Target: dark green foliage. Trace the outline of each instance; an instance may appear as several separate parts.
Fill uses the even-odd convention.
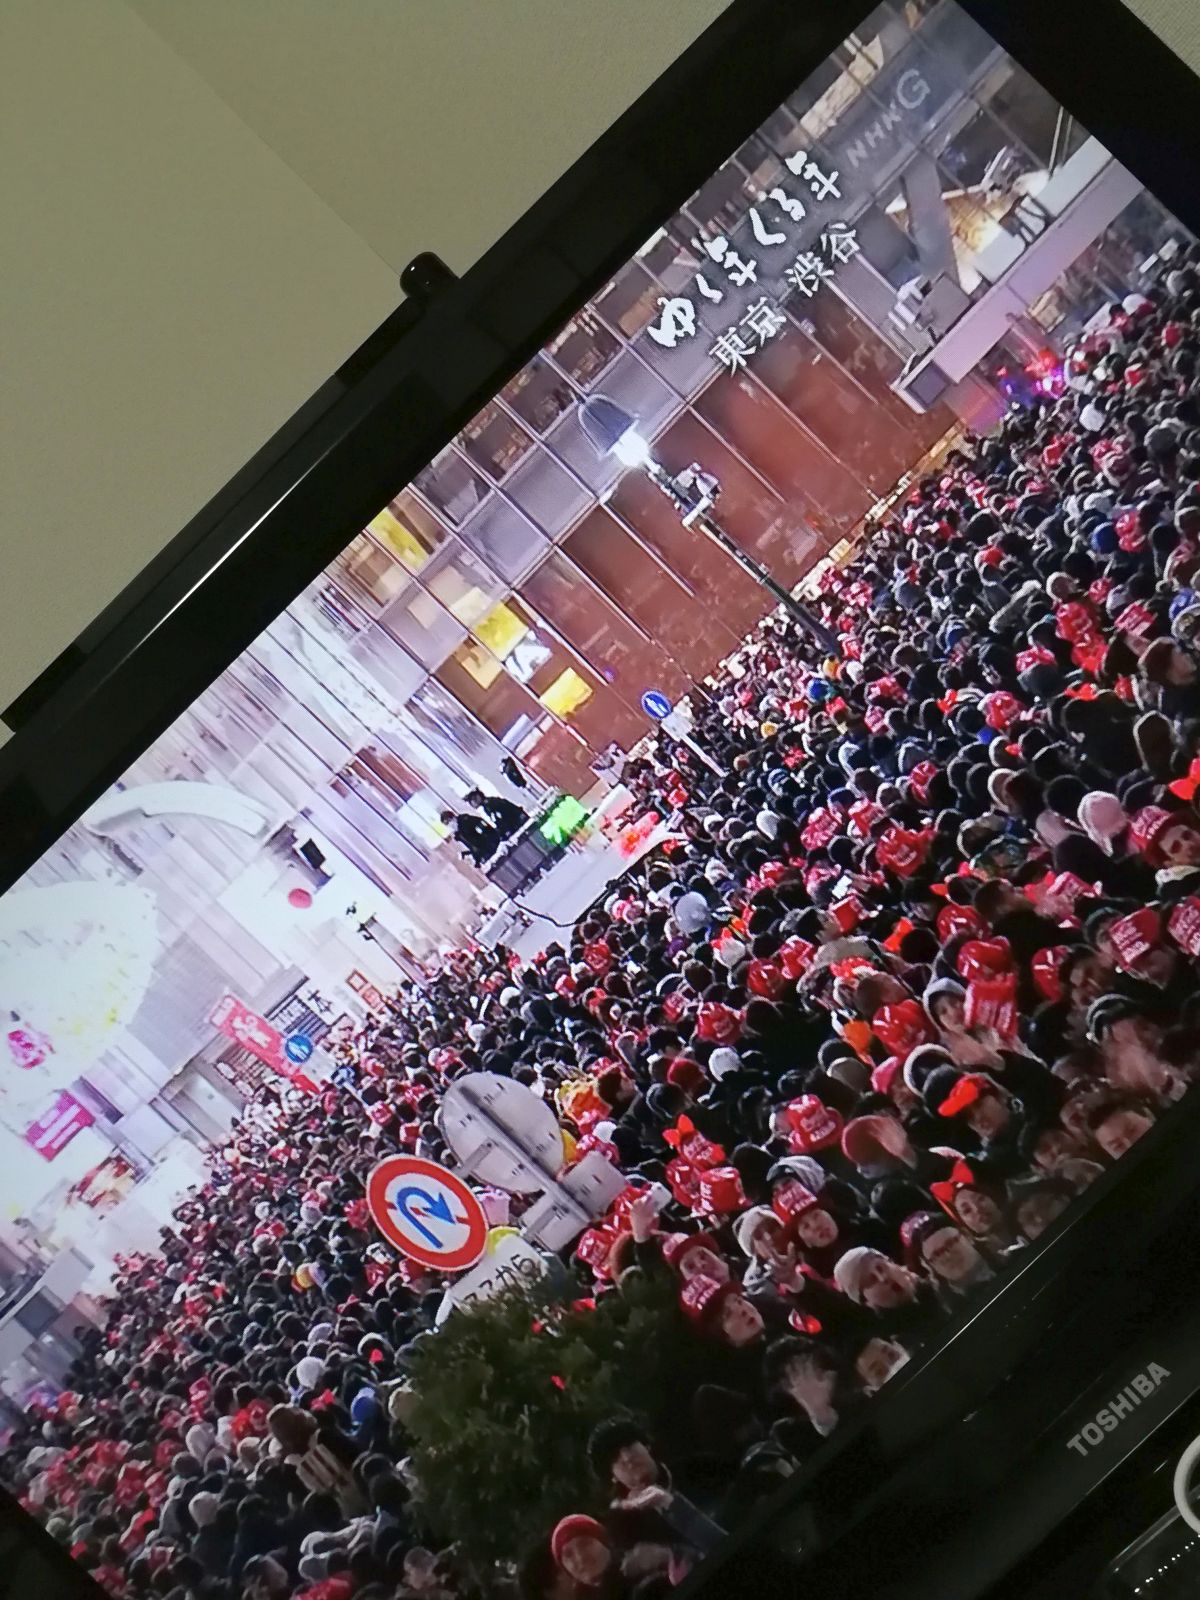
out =
[[[601,1295],[593,1309],[545,1279],[510,1289],[492,1299],[453,1314],[442,1330],[415,1353],[411,1381],[416,1400],[408,1424],[413,1440],[412,1458],[421,1486],[422,1510],[434,1535],[454,1541],[477,1566],[515,1559],[548,1533],[560,1516],[576,1510],[604,1511],[605,1495],[590,1477],[586,1456],[587,1440],[596,1423],[624,1410],[652,1417],[662,1410],[665,1382],[689,1342],[669,1281],[630,1273],[619,1290]]]

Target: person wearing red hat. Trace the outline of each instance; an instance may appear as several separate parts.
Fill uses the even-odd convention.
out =
[[[666,1073],[666,1082],[680,1089],[690,1100],[700,1095],[706,1086],[707,1078],[701,1065],[689,1056],[676,1055],[668,1067]]]
[[[966,988],[962,983],[947,977],[934,980],[926,989],[923,996],[925,1008],[935,1024],[944,1047],[958,1065],[967,1068],[990,1068],[998,1064],[997,1040],[994,1034],[981,1036],[968,1026],[965,1019]]]
[[[923,1186],[948,1176],[953,1158],[932,1149],[918,1148],[897,1116],[884,1111],[859,1117],[846,1124],[842,1137],[842,1151],[858,1172],[856,1185],[868,1187],[880,1178],[896,1175],[906,1177]]]
[[[711,1233],[673,1234],[662,1237],[660,1243],[661,1257],[686,1285],[692,1278],[701,1277],[720,1283],[727,1283],[731,1276],[731,1269]]]
[[[1170,811],[1159,805],[1148,805],[1135,814],[1130,825],[1130,841],[1158,871],[1159,884],[1200,868],[1200,830],[1194,812],[1187,810]]]
[[[945,1120],[948,1138],[959,1142],[966,1155],[976,1148],[999,1170],[1007,1175],[1025,1169],[1020,1144],[1034,1120],[1019,1100],[992,1075],[981,1073],[961,1073],[949,1068],[939,1068],[929,1076],[922,1091],[925,1104],[930,1113]],[[958,1133],[960,1125],[966,1131]]]
[[[731,1279],[720,1280],[694,1275],[685,1284],[679,1300],[685,1315],[704,1331],[720,1339],[737,1351],[751,1346],[761,1338],[764,1330],[763,1316],[751,1300],[747,1298],[739,1281]]]
[[[557,1567],[587,1592],[601,1588],[613,1568],[614,1556],[611,1539],[603,1524],[593,1517],[580,1513],[564,1516],[554,1527],[550,1540],[551,1555]]]

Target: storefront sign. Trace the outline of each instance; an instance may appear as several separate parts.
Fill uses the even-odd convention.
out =
[[[385,999],[381,991],[361,971],[354,969],[347,979],[347,985],[362,1001],[368,1009],[383,1012],[386,1008]]]
[[[210,1014],[210,1023],[222,1034],[235,1042],[265,1064],[280,1072],[290,1073],[291,1069],[285,1056],[283,1035],[277,1028],[235,996],[226,993]]]
[[[95,1119],[91,1112],[70,1093],[63,1091],[56,1096],[49,1110],[29,1126],[25,1133],[26,1142],[46,1160],[53,1160],[80,1131],[94,1123]]]

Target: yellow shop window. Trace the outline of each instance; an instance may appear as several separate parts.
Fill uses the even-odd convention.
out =
[[[573,668],[567,667],[538,699],[544,707],[565,720],[592,696],[593,690]]]
[[[399,520],[391,510],[385,508],[368,526],[370,532],[391,550],[410,571],[417,573],[425,563],[430,553],[413,532]]]

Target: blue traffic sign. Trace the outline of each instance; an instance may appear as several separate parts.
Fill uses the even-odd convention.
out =
[[[660,691],[651,689],[644,692],[641,697],[641,706],[646,715],[656,721],[660,721],[669,716],[673,708],[672,701]]]
[[[307,1035],[300,1033],[294,1033],[285,1039],[284,1048],[285,1054],[290,1061],[299,1065],[306,1063],[312,1056],[314,1049],[313,1041]]]

